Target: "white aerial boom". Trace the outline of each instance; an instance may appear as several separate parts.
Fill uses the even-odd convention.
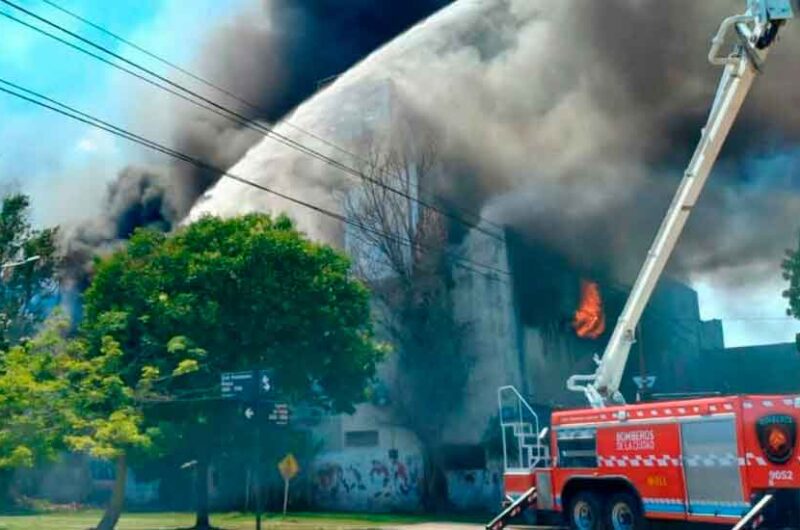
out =
[[[708,60],[713,64],[725,67],[706,125],[702,130],[699,143],[642,267],[602,357],[594,375],[572,375],[566,384],[569,390],[583,391],[594,408],[625,403],[619,388],[631,347],[635,340],[635,331],[645,308],[709,175],[756,76],[760,71],[781,26],[795,15],[795,10],[800,7],[791,0],[748,0],[746,14],[729,17],[724,20],[712,42]],[[730,33],[736,37],[736,46],[729,56],[720,55],[720,51]]]

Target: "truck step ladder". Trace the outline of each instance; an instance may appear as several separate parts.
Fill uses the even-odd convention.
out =
[[[515,517],[534,504],[537,498],[537,491],[536,487],[532,487],[513,502],[491,521],[485,526],[486,530],[500,530],[506,527],[510,520]]]
[[[739,520],[732,530],[742,530],[748,526],[763,510],[773,499],[773,494],[766,494],[754,505],[748,513]]]

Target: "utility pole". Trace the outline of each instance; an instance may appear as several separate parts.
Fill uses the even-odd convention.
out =
[[[260,418],[260,400],[257,395],[254,406],[255,412],[255,419],[256,423],[255,430],[254,464],[255,502],[256,526],[256,530],[262,530],[261,519],[262,519],[261,506],[261,450],[262,428],[262,418]]]

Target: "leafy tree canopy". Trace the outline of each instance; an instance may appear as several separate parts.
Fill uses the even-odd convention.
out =
[[[783,275],[784,279],[789,282],[789,286],[783,293],[783,297],[787,299],[789,306],[787,310],[788,315],[800,319],[800,242],[798,242],[798,248],[794,250],[787,250],[786,255],[782,263]]]
[[[154,384],[150,398],[154,401],[217,395],[220,372],[239,369],[274,368],[279,389],[291,400],[317,402],[338,411],[349,411],[364,395],[364,389],[381,356],[381,349],[373,339],[368,290],[350,276],[350,262],[344,255],[327,246],[313,243],[296,230],[289,218],[254,214],[227,220],[207,216],[169,236],[147,229],[136,231],[126,248],[97,263],[95,278],[86,293],[83,332],[95,349],[102,345],[103,337],[112,337],[122,349],[121,376],[130,387],[140,379]]]
[[[6,349],[22,337],[31,335],[53,307],[58,288],[56,273],[60,258],[57,251],[57,228],[35,229],[31,226],[29,198],[21,193],[4,196],[0,210],[0,262],[5,266],[0,273],[2,280],[0,284],[0,349]]]
[[[120,348],[113,339],[106,337],[98,355],[90,357],[84,341],[65,338],[69,323],[57,314],[31,339],[10,349],[0,360],[0,445],[0,469],[27,467],[53,459],[60,450],[68,449],[87,453],[99,458],[110,458],[132,448],[147,448],[150,444],[150,433],[142,431],[142,416],[135,404],[134,390],[125,385],[118,374],[122,357]]]

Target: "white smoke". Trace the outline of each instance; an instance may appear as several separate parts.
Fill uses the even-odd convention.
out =
[[[441,194],[462,207],[480,211],[495,221],[512,224],[534,243],[544,243],[562,253],[576,267],[608,273],[622,281],[630,281],[655,231],[699,135],[720,72],[705,62],[709,40],[724,17],[742,10],[743,2],[732,0],[606,0],[597,3],[584,0],[461,0],[408,31],[341,76],[336,82],[301,105],[287,121],[350,150],[359,150],[365,136],[385,133],[392,125],[391,116],[408,111],[423,117],[438,134],[451,174],[442,185]],[[784,246],[792,244],[800,198],[795,192],[798,128],[797,109],[800,99],[795,51],[800,29],[789,26],[739,121],[673,263],[674,272],[720,270],[766,261],[779,263]],[[254,146],[230,172],[340,212],[341,192],[356,184],[344,174],[269,139]],[[288,211],[311,236],[335,240],[339,228],[322,216],[235,182],[222,180],[191,213],[192,218],[207,212],[228,215],[255,210]],[[277,130],[348,164],[354,163],[348,156],[282,123]],[[381,88],[391,96],[380,98]]]

